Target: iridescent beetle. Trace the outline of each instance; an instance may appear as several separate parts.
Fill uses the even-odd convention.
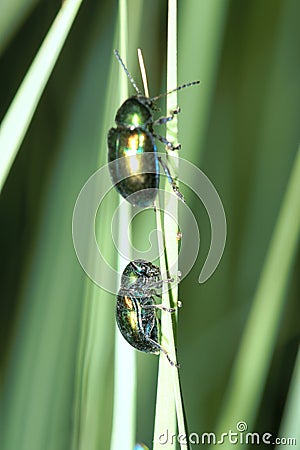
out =
[[[172,313],[177,310],[174,308],[167,308],[161,304],[155,304],[154,296],[161,297],[158,291],[162,284],[160,269],[150,262],[140,259],[129,262],[121,276],[121,286],[117,296],[116,313],[116,322],[121,333],[127,342],[136,349],[143,352],[157,354],[161,351],[165,354],[168,360],[172,366],[178,366],[170,357],[167,351],[161,346],[160,341],[159,325],[156,313],[158,309]],[[174,280],[165,280],[169,282]]]
[[[108,162],[115,161],[115,164],[109,166],[110,173],[113,183],[120,194],[131,203],[136,206],[145,207],[153,205],[159,188],[159,163],[160,163],[176,195],[184,202],[184,198],[173,179],[166,163],[158,156],[154,137],[166,145],[169,150],[176,150],[180,148],[180,144],[175,146],[165,138],[153,132],[153,126],[164,124],[172,120],[181,110],[178,108],[170,112],[170,116],[153,119],[153,112],[157,109],[154,102],[161,97],[190,86],[199,84],[200,81],[191,82],[180,86],[168,92],[152,98],[145,97],[137,86],[133,78],[120,57],[119,53],[115,50],[115,55],[137,93],[125,101],[118,110],[115,119],[117,127],[109,129],[108,138]],[[146,159],[142,156],[147,154]]]

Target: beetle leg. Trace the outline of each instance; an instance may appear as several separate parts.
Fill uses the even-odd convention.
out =
[[[181,300],[178,299],[177,302],[177,308],[181,308],[183,305],[181,301]],[[162,295],[154,292],[153,295],[155,295],[157,297],[162,298]],[[171,308],[175,310],[177,309],[175,308]],[[156,307],[159,306],[161,305],[156,305]]]
[[[158,293],[155,292],[154,295],[160,298],[162,298],[162,295]]]
[[[159,289],[161,288],[163,283],[172,283],[176,280],[172,277],[170,278],[168,278],[161,280],[150,283],[152,284],[148,283],[149,288],[150,286],[153,287],[155,289]]]
[[[185,203],[185,200],[183,195],[175,183],[172,177],[169,169],[167,165],[162,159],[161,157],[158,157],[158,159],[160,163],[161,164],[169,182],[171,185],[174,192],[183,203]]]
[[[153,283],[154,284],[158,285],[158,287],[161,287],[162,283],[173,283],[175,281],[173,277],[169,278],[163,279]]]
[[[180,107],[177,107],[177,108],[171,111],[170,112],[170,116],[165,117],[161,117],[154,121],[153,123],[154,127],[156,125],[161,125],[166,123],[172,120],[173,120],[174,116],[178,114],[180,111]]]
[[[177,364],[179,363],[173,361],[170,357],[168,352],[159,344],[149,337],[146,337],[146,339],[159,349],[161,351],[164,353],[168,360],[171,365],[172,366],[176,366],[174,367],[180,368],[180,364]]]
[[[169,150],[173,151],[175,150],[179,150],[181,148],[181,144],[179,144],[176,146],[175,146],[169,141],[164,137],[153,132],[151,132],[153,136],[163,143],[167,146]]]
[[[159,309],[167,312],[172,313],[176,312],[176,308],[168,308],[161,304],[152,304],[154,305],[149,305],[143,306],[143,309]]]

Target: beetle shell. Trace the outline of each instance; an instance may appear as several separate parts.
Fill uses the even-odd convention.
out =
[[[120,127],[110,129],[108,134],[109,162],[115,161],[115,164],[109,166],[110,173],[113,183],[118,191],[125,199],[130,196],[129,202],[136,206],[145,207],[153,205],[159,186],[159,167],[155,142],[150,132],[141,128],[124,128]],[[144,153],[148,153],[147,158],[143,158]]]
[[[157,320],[154,309],[144,309],[143,307],[155,304],[154,300],[152,296],[146,296],[140,297],[135,293],[121,287],[117,297],[116,314],[116,322],[121,333],[127,342],[136,349],[144,352],[158,354],[159,352],[158,347],[146,338],[148,337],[155,342],[158,342],[159,336],[158,320]]]
[[[159,327],[156,315],[156,309],[150,307],[156,303],[153,296],[160,285],[161,277],[161,273],[159,268],[150,262],[142,259],[136,259],[128,264],[124,270],[121,279],[121,286],[117,296],[116,313],[116,319],[119,330],[128,343],[138,350],[148,353],[159,354]]]

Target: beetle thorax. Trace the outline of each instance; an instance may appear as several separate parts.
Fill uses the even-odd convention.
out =
[[[116,123],[119,127],[123,127],[132,129],[139,128],[145,128],[153,122],[153,117],[151,107],[151,101],[147,97],[141,96],[134,96],[126,100],[121,106],[118,111],[115,119]]]

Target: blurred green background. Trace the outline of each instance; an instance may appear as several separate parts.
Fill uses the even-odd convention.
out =
[[[117,103],[116,92],[118,67],[113,55],[117,30],[117,1],[84,1],[41,100],[0,197],[1,238],[1,450],[26,450],[82,448],[88,450],[109,448],[112,419],[113,380],[114,298],[93,285],[79,265],[73,247],[71,229],[72,213],[78,193],[89,176],[106,161],[106,133],[113,124]],[[296,0],[274,0],[243,2],[239,0],[190,0],[178,2],[178,83],[201,79],[201,86],[180,93],[179,139],[182,145],[181,155],[203,170],[219,192],[226,213],[228,234],[224,255],[216,272],[203,286],[197,280],[210,244],[210,226],[204,207],[187,188],[183,188],[187,202],[197,219],[201,235],[201,248],[196,264],[180,285],[179,296],[184,305],[179,315],[178,348],[182,386],[189,431],[199,433],[217,430],[224,424],[232,426],[230,412],[231,399],[240,392],[233,370],[237,354],[263,272],[273,232],[276,227],[296,158],[300,132],[300,59],[300,3]],[[292,373],[296,362],[299,340],[299,252],[297,246],[287,247],[287,254],[282,256],[287,263],[276,308],[270,304],[251,332],[252,349],[266,347],[267,351],[263,361],[255,358],[255,352],[240,355],[240,363],[262,372],[252,402],[242,418],[252,431],[283,435],[282,421],[293,407]],[[1,61],[0,78],[1,94],[0,115],[2,119],[61,5],[59,1],[19,1],[1,3],[0,40]],[[167,1],[128,0],[128,66],[140,86],[135,48],[142,47],[146,64],[151,95],[165,92]],[[157,357],[138,354],[137,439],[151,445],[153,431]],[[107,218],[117,205],[117,193],[113,193],[98,215],[99,235],[103,237],[103,252],[116,268],[116,251],[110,238],[110,222]],[[135,243],[142,250],[150,230],[148,212],[135,223]],[[94,384],[94,412],[84,418],[86,397],[79,395],[81,382]],[[281,267],[279,254],[278,269],[270,283],[270,299]],[[264,323],[274,323],[271,333],[262,338]],[[88,373],[81,373],[81,363],[86,357]],[[291,212],[299,217],[298,201]]]

